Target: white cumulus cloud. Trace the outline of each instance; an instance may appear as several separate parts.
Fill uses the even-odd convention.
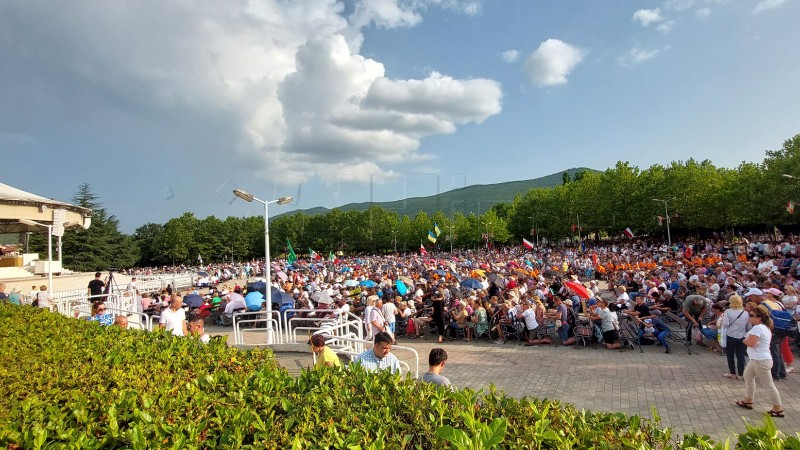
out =
[[[33,75],[23,79],[0,72],[0,85],[26,99],[24,117],[61,114],[71,123],[121,114],[156,113],[162,122],[193,122],[198,133],[223,136],[225,158],[219,160],[220,150],[185,148],[191,157],[210,157],[218,161],[220,171],[244,169],[266,180],[293,184],[317,177],[328,181],[347,171],[339,180],[362,181],[366,175],[392,177],[394,164],[435,158],[419,151],[423,137],[456,132],[459,125],[482,122],[502,109],[502,90],[499,82],[480,78],[460,79],[435,72],[423,79],[390,79],[381,62],[361,55],[362,27],[409,27],[421,22],[421,12],[430,6],[476,13],[480,2],[459,2],[455,0],[359,0],[350,15],[339,0],[262,0],[254,3],[217,0],[165,4],[158,0],[126,0],[68,4],[23,0],[0,1],[0,57],[8,64],[24,65]],[[42,86],[71,86],[66,90],[49,90],[42,96]],[[0,103],[0,118],[13,113]],[[131,124],[121,121],[118,130],[128,130]]]
[[[519,57],[519,52],[516,50],[511,49],[513,50],[510,50],[504,51],[500,53],[500,57],[506,62],[510,62],[509,63],[517,61]]]
[[[637,22],[639,22],[642,26],[647,27],[653,24],[661,22],[665,19],[661,14],[660,8],[656,8],[654,9],[640,9],[636,11],[633,15],[632,19]]]
[[[525,63],[525,69],[532,82],[541,87],[554,86],[568,83],[567,77],[570,73],[583,59],[585,55],[585,51],[557,39],[548,39],[540,44],[540,46],[530,55]]]

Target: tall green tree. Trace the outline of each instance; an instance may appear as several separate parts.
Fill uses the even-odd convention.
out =
[[[71,230],[65,232],[62,245],[63,253],[63,265],[67,268],[77,271],[86,271],[105,270],[115,267],[133,267],[139,259],[140,251],[132,238],[118,231],[119,223],[114,215],[109,215],[97,196],[93,193],[89,184],[85,183],[80,185],[76,194],[73,198],[73,202],[80,206],[91,209],[93,213],[91,226],[87,229]]]

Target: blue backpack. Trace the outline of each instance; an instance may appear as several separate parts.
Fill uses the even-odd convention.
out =
[[[797,329],[798,325],[796,320],[791,316],[793,315],[784,309],[774,309],[769,306],[766,301],[761,303],[766,306],[770,313],[774,326],[774,330],[775,334],[787,336],[794,333]],[[779,306],[783,308],[782,305]]]

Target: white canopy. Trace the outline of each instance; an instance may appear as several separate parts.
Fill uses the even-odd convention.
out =
[[[44,225],[54,225],[54,218],[58,217],[57,210],[63,210],[63,225],[66,229],[81,227],[86,228],[90,226],[92,213],[90,209],[50,199],[26,192],[0,182],[0,233],[20,233],[30,231],[41,231]]]

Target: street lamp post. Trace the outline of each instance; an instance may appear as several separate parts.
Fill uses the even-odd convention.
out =
[[[397,231],[395,230],[393,231],[392,232],[393,236],[394,248],[394,252],[397,253]]]
[[[666,225],[668,241],[668,246],[671,247],[670,221],[670,217],[668,211],[668,201],[673,200],[674,200],[674,198],[670,199],[661,199],[653,198],[654,201],[663,202],[665,207]]]
[[[266,311],[268,319],[267,324],[267,345],[271,345],[273,341],[272,312],[272,297],[271,292],[272,288],[270,254],[269,237],[269,220],[268,205],[274,203],[280,205],[284,205],[291,202],[293,198],[289,196],[280,198],[276,200],[265,201],[257,198],[248,192],[240,189],[234,189],[233,194],[237,197],[248,202],[256,201],[264,205],[265,247],[265,274],[267,286],[266,287]]]

